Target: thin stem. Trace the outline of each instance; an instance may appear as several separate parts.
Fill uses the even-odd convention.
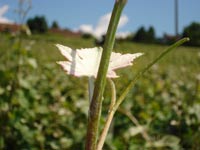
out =
[[[97,145],[97,150],[102,150],[103,146],[105,142],[105,140],[107,136],[112,120],[114,115],[114,111],[112,111],[112,107],[113,107],[116,101],[116,90],[114,82],[110,79],[109,80],[109,81],[111,89],[112,96],[111,99],[110,107],[107,119],[106,118],[106,122],[102,132],[100,136],[99,141]]]
[[[189,41],[189,38],[184,38],[180,40],[169,47],[163,52],[155,59],[150,63],[143,69],[137,73],[135,77],[133,79],[126,87],[119,98],[118,99],[116,103],[113,107],[114,110],[116,111],[121,103],[122,103],[126,96],[133,86],[137,80],[141,77],[155,64],[167,54],[174,49],[186,42]]]
[[[106,76],[108,68],[110,57],[114,44],[115,40],[115,36],[120,17],[127,0],[116,0],[115,4],[113,9],[111,18],[107,33],[101,60],[100,65],[98,72],[97,79],[95,85],[94,92],[90,106],[89,111],[88,120],[88,124],[86,142],[85,149],[88,150],[95,150],[97,141],[98,135],[99,122],[101,114],[102,98],[105,87],[106,81]]]
[[[24,24],[24,21],[28,13],[32,7],[32,0],[26,0],[28,1],[20,0],[19,0],[18,4],[18,8],[20,8],[15,11],[19,14],[19,21],[21,25]],[[27,3],[27,7],[26,8],[22,7],[25,6],[25,3]]]
[[[142,127],[139,123],[139,121],[132,115],[130,111],[127,111],[121,108],[118,108],[118,111],[123,114],[127,116],[137,127]],[[150,137],[146,131],[145,128],[144,131],[143,129],[141,133],[143,137],[147,142],[151,142],[151,138]]]
[[[111,103],[109,108],[109,112],[110,111],[116,102],[116,88],[114,82],[113,83],[112,79],[108,79],[109,83],[110,83],[111,91]]]

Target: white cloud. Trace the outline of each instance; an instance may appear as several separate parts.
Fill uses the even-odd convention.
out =
[[[119,23],[118,28],[120,28],[124,26],[128,23],[128,17],[126,15],[122,15],[122,17],[120,19]]]
[[[131,32],[127,31],[125,32],[119,32],[116,34],[116,38],[119,39],[125,39],[132,34]]]
[[[92,25],[90,25],[84,24],[80,26],[79,29],[80,32],[88,34],[93,34],[93,29]]]
[[[108,27],[111,16],[111,13],[108,13],[101,17],[100,18],[96,26],[96,27],[91,26],[93,25],[88,25],[84,24],[79,27],[79,31],[81,31],[83,33],[88,33],[92,34],[95,38],[99,39],[103,36],[101,35],[105,35]],[[126,15],[122,15],[119,22],[118,28],[120,28],[127,24],[128,20],[128,17]]]
[[[9,7],[8,5],[3,5],[5,6],[0,7],[0,23],[9,23],[10,24],[14,22],[5,17],[3,15],[8,11]]]

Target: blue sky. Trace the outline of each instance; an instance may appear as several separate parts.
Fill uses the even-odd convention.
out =
[[[78,29],[81,25],[85,24],[93,26],[93,29],[98,23],[100,18],[104,15],[110,12],[113,8],[114,0],[32,0],[32,8],[29,13],[27,17],[32,17],[36,15],[42,15],[46,16],[48,23],[51,24],[53,20],[56,20],[62,28]],[[129,0],[123,12],[123,14],[127,16],[128,22],[118,30],[124,32],[128,31],[131,32],[135,32],[141,25],[147,28],[151,25],[155,28],[157,36],[161,36],[165,33],[174,34],[174,0]],[[192,21],[200,22],[200,0],[179,0],[179,34],[185,26],[189,25]],[[0,0],[0,8],[5,5],[9,5],[9,10],[2,16],[10,20],[17,21],[17,16],[14,12],[18,5],[18,0]]]

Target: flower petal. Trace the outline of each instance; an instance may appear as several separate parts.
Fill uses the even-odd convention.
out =
[[[72,61],[72,57],[76,55],[76,51],[75,51],[70,48],[66,46],[64,46],[60,44],[56,44],[56,48],[57,46],[62,55],[70,61]]]
[[[66,57],[69,61],[58,62],[68,74],[71,74],[77,76],[92,76],[96,77],[99,65],[102,52],[102,48],[96,48],[98,47],[92,48],[82,49],[72,50],[71,48],[61,45],[57,44],[56,46],[58,47],[62,55]]]
[[[62,66],[60,67],[64,68],[62,69],[68,73],[66,74],[74,75],[75,76],[79,76],[77,77],[82,76],[88,76],[88,73],[87,75],[83,67],[79,64],[76,65],[71,63],[72,62],[66,61],[60,61],[56,63]]]
[[[73,50],[71,48],[58,44],[56,44],[62,55],[67,58],[68,61],[62,61],[56,62],[61,65],[64,70],[65,71],[69,74],[76,76],[83,76],[94,77],[96,78],[100,63],[100,61],[103,50],[101,47],[90,48]],[[136,58],[142,55],[142,53],[130,54],[125,54],[123,55],[119,53],[116,53],[112,52],[108,69],[107,76],[109,78],[116,78],[118,77],[115,71],[116,69],[121,68],[132,65],[132,61]]]
[[[103,51],[101,47],[96,47],[92,48],[88,48],[82,49],[77,49],[79,57],[83,59],[90,59],[91,60],[92,59],[96,61],[97,57],[98,58],[100,59],[102,52]]]
[[[110,78],[118,78],[119,76],[115,73],[117,72],[115,72],[111,70],[107,72],[107,77]]]
[[[123,54],[118,53],[114,53],[114,51],[111,55],[109,67],[109,69],[114,70],[128,66],[131,66],[132,65],[132,61],[142,55],[143,55],[143,53],[127,54],[121,55]]]
[[[85,71],[86,72],[91,75],[92,74],[96,77],[99,66],[102,53],[102,48],[95,47],[95,48],[79,49],[77,49],[77,54],[80,58],[81,59],[81,63],[84,65]]]

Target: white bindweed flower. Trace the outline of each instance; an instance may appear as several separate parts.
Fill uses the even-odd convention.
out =
[[[89,48],[73,50],[71,48],[58,44],[56,44],[61,53],[68,61],[58,61],[57,63],[61,65],[64,70],[68,74],[80,77],[81,76],[95,77],[96,78],[99,66],[102,53],[103,49],[100,47]],[[109,78],[115,78],[119,77],[115,72],[116,69],[122,68],[127,66],[131,66],[133,60],[142,55],[142,53],[128,54],[124,54],[112,52],[108,69],[107,76]]]

